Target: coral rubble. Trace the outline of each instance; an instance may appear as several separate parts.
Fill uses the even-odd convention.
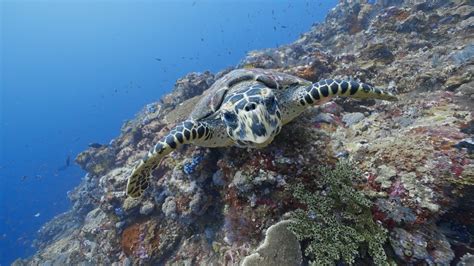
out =
[[[425,1],[403,0],[352,1],[344,0],[331,10],[324,23],[315,26],[293,43],[282,47],[251,52],[235,67],[256,67],[277,69],[313,81],[325,78],[354,78],[386,88],[399,94],[400,102],[394,103],[366,100],[338,99],[307,111],[284,129],[267,148],[245,152],[238,148],[213,149],[185,146],[167,157],[153,173],[154,180],[145,196],[139,200],[127,198],[124,192],[127,179],[134,165],[158,139],[187,114],[198,96],[229,69],[219,73],[191,73],[178,80],[172,92],[157,102],[148,105],[132,120],[123,125],[120,135],[107,145],[89,149],[77,155],[76,162],[88,173],[77,188],[67,194],[74,205],[71,210],[54,218],[40,229],[35,244],[39,250],[32,257],[15,261],[14,265],[51,265],[212,264],[235,265],[246,261],[249,265],[281,251],[290,257],[273,257],[274,265],[289,259],[295,263],[312,260],[353,263],[390,262],[421,265],[448,264],[471,265],[474,252],[474,170],[473,141],[474,5],[468,0],[437,0]],[[295,213],[314,223],[307,228],[319,228],[323,225],[348,229],[347,249],[298,254],[295,242],[288,236],[288,246],[275,246],[274,231],[281,230],[281,221],[294,217]],[[337,182],[324,185],[325,175],[317,170],[320,165],[332,168],[343,158],[349,159],[360,172],[338,188],[353,194],[338,198],[333,193]],[[317,199],[337,204],[330,210],[324,209],[325,204],[306,207],[288,188],[301,186],[313,192]],[[369,231],[359,231],[361,224],[328,224],[330,219],[342,220],[341,215],[363,220]],[[310,243],[313,251],[322,250],[315,241]],[[356,207],[361,213],[347,211],[347,206]],[[300,240],[303,228],[297,226]],[[386,240],[381,236],[387,231]]]

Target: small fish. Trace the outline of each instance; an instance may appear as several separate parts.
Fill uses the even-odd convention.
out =
[[[97,143],[91,143],[87,146],[93,148],[100,148],[104,146],[103,144]]]
[[[39,217],[41,214],[39,212],[35,214],[34,217]]]
[[[155,58],[156,61],[160,61],[161,63],[162,59],[160,58]]]
[[[286,29],[288,27],[284,25],[281,25],[281,29],[282,28]]]
[[[21,181],[25,181],[28,177],[29,176],[24,175],[21,177]]]
[[[67,169],[70,165],[70,155],[68,155],[65,161],[65,165],[62,166],[58,168],[58,171],[63,171]]]

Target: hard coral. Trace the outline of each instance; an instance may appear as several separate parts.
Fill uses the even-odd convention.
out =
[[[135,223],[124,230],[122,234],[122,239],[121,243],[122,249],[128,257],[129,256],[133,256],[138,246],[140,239],[140,224],[136,223]]]
[[[340,261],[350,264],[354,263],[359,254],[360,247],[365,246],[376,265],[385,265],[387,259],[383,246],[387,238],[385,229],[373,221],[370,208],[372,204],[364,195],[353,188],[351,183],[354,175],[358,174],[357,170],[350,163],[342,162],[337,164],[334,170],[327,168],[320,168],[321,176],[316,182],[317,191],[309,190],[301,184],[293,187],[294,196],[305,205],[306,209],[298,209],[293,216],[295,223],[287,225],[289,229],[294,232],[298,239],[310,242],[305,248],[305,254],[317,265],[325,265]]]
[[[251,255],[245,258],[242,264],[244,266],[262,266],[285,265],[300,265],[302,261],[302,257],[300,244],[295,236],[286,226],[293,221],[285,220],[273,225],[267,229],[264,243]]]
[[[181,234],[177,233],[187,234],[187,230],[179,225],[171,221],[162,221],[155,219],[138,222],[128,227],[123,231],[121,243],[122,249],[126,255],[132,257],[137,264],[150,261],[157,262],[161,261],[165,255],[169,255],[169,253],[181,239]]]
[[[75,162],[83,169],[95,176],[99,176],[104,174],[111,170],[114,165],[115,159],[115,151],[111,148],[107,146],[105,146],[98,148],[90,148],[83,152],[82,152],[76,157]]]

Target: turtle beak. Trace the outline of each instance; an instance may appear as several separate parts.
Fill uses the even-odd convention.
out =
[[[278,110],[278,106],[273,96],[264,99],[261,103],[250,103],[244,108],[245,110],[240,117],[240,119],[244,124],[246,133],[242,139],[247,142],[252,142],[254,146],[261,147],[265,146],[272,141],[279,127],[281,127],[281,120],[276,114]]]

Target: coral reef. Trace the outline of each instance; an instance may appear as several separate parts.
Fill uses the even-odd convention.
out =
[[[258,150],[243,150],[238,148],[212,149],[184,146],[166,157],[154,172],[150,188],[142,199],[126,198],[124,190],[133,166],[176,122],[186,117],[199,95],[230,69],[217,73],[191,73],[178,80],[172,92],[157,102],[147,105],[134,118],[123,125],[120,134],[108,144],[90,148],[78,155],[76,161],[87,173],[79,185],[67,194],[73,204],[71,210],[56,217],[41,228],[35,242],[38,252],[29,258],[17,260],[14,265],[124,265],[136,264],[237,265],[247,256],[263,258],[275,251],[270,244],[258,247],[265,237],[265,230],[296,213],[295,220],[306,221],[293,228],[302,240],[306,229],[317,228],[320,233],[306,232],[312,240],[300,242],[306,251],[302,261],[381,263],[385,260],[403,265],[449,264],[470,265],[474,251],[474,193],[473,120],[474,6],[470,0],[434,0],[428,1],[400,0],[354,1],[344,0],[331,10],[324,23],[316,25],[293,43],[276,48],[250,52],[236,67],[253,67],[272,68],[314,81],[324,78],[352,78],[386,88],[400,95],[397,104],[370,100],[337,99],[308,111],[285,127],[268,147]],[[352,173],[339,180],[321,172],[319,166],[334,168],[336,162],[348,158],[361,174]],[[339,240],[322,250],[319,244],[333,236],[336,232]],[[346,221],[358,221],[352,226]]]

